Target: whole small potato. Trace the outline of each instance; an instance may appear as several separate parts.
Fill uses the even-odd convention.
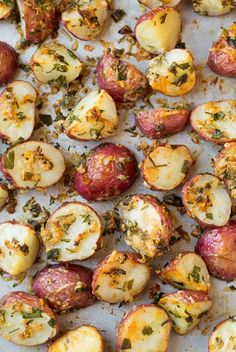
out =
[[[133,153],[129,149],[124,146],[110,143],[104,143],[94,148],[86,155],[83,154],[80,159],[79,164],[76,170],[74,178],[74,187],[81,196],[90,201],[95,201],[106,200],[117,196],[125,192],[133,183],[137,175],[138,170],[137,167],[137,161]]]
[[[51,265],[46,267],[37,273],[32,282],[32,287],[35,294],[46,301],[53,310],[58,311],[64,311],[75,308],[82,308],[93,304],[96,300],[95,296],[92,295],[91,283],[93,274],[91,270],[83,266],[70,264],[66,265],[61,264],[59,265]]]
[[[99,88],[105,90],[112,96],[115,101],[120,102],[132,102],[137,100],[145,95],[148,91],[149,85],[147,79],[144,74],[140,71],[133,65],[116,57],[111,53],[106,53],[101,59],[98,63],[96,71],[97,73],[97,79]]]
[[[210,336],[208,346],[208,352],[230,352],[235,350],[236,342],[236,316],[231,316],[230,318],[219,323],[213,330]]]
[[[11,47],[11,46],[4,42],[0,41],[0,86],[5,84],[12,80],[16,72],[17,68],[17,62],[18,56],[14,48]]]
[[[205,231],[199,239],[196,245],[196,251],[202,258],[205,262],[211,275],[212,275],[222,280],[229,281],[236,279],[236,263],[235,259],[236,253],[236,221],[230,221],[228,224],[222,227],[214,227],[209,229]]]

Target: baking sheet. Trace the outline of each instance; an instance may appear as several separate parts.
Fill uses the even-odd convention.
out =
[[[183,1],[179,7],[183,18],[183,26],[182,39],[193,53],[198,74],[198,83],[192,92],[183,98],[168,98],[159,94],[151,96],[151,103],[156,107],[163,103],[186,102],[196,105],[211,100],[235,98],[235,80],[219,78],[217,84],[215,80],[216,76],[206,67],[206,61],[209,48],[216,39],[221,27],[227,27],[235,20],[235,11],[223,17],[213,18],[199,16],[192,11],[191,1]],[[170,341],[169,352],[207,352],[207,338],[212,328],[220,321],[236,313],[236,306],[235,293],[225,290],[226,287],[232,285],[212,278],[213,292],[213,309],[200,325],[189,334],[182,337],[172,332]],[[99,302],[92,306],[72,313],[58,316],[63,333],[85,323],[94,324],[103,334],[106,341],[106,352],[114,351],[114,342],[116,325],[121,319],[123,314],[135,306],[149,301],[146,290],[144,294],[138,297],[133,303],[120,306]],[[133,28],[137,17],[142,14],[143,8],[138,5],[136,0],[116,0],[113,7],[125,10],[126,15],[120,22],[116,23],[109,17],[104,30],[99,39],[104,39],[103,46],[99,40],[95,42],[79,42],[77,53],[81,61],[87,61],[87,57],[97,58],[102,55],[106,42],[113,42],[116,48],[126,48],[125,42],[117,44],[122,36],[116,32],[126,24]],[[172,143],[182,143],[187,145],[197,158],[196,164],[192,168],[188,178],[199,172],[212,172],[211,160],[220,148],[203,141],[195,145],[187,133],[188,130],[168,139]],[[62,186],[64,181],[44,192],[27,192],[17,196],[18,205],[14,214],[10,215],[4,210],[0,215],[0,221],[17,219],[24,220],[22,208],[27,201],[33,197],[51,212],[55,210],[62,203],[57,200],[50,206],[50,196],[55,197],[68,190]],[[52,132],[56,129],[54,124],[49,127],[45,126],[35,131],[31,139],[43,138],[54,144],[59,143],[62,152],[68,160],[74,159],[77,153],[83,152],[98,144],[91,142],[78,142],[71,140],[61,133],[58,137]],[[138,144],[142,141],[151,142],[140,136],[135,137],[123,130],[134,125],[132,110],[120,109],[120,123],[117,136],[108,140],[117,143],[122,143],[134,151],[139,161],[142,159],[142,153],[137,151]],[[127,248],[122,239],[122,235],[118,233],[112,236],[104,236],[104,248],[97,252],[93,258],[86,260],[82,264],[93,268],[97,262],[116,248]],[[0,292],[1,296],[9,291],[20,290],[28,291],[31,277],[37,270],[45,265],[44,256],[42,251],[42,263],[35,265],[27,274],[22,284],[17,286],[15,281],[0,280]],[[9,21],[1,21],[0,26],[0,40],[5,41],[14,47],[19,40],[19,36],[14,24]],[[160,268],[168,259],[173,257],[182,250],[193,250],[195,239],[191,237],[192,243],[182,241],[174,245],[171,252],[153,262],[153,268]],[[0,351],[18,352],[23,351],[41,352],[47,350],[47,345],[33,348],[19,347],[0,339]],[[174,208],[170,208],[176,216],[179,224],[183,226],[184,230],[191,232],[196,223],[185,216],[181,216]],[[153,194],[162,199],[162,194],[158,192],[152,192],[143,187],[142,180],[140,176],[127,193],[143,192]],[[39,86],[32,75],[25,74],[22,70],[18,70],[18,79],[24,79],[30,82],[41,91],[48,92],[48,86]],[[59,32],[58,40],[70,49],[76,41],[61,28]],[[90,204],[100,213],[112,208],[118,199],[108,202],[101,202]],[[55,115],[51,106],[62,93],[49,96],[49,103],[45,113],[49,112],[55,120]],[[37,47],[30,47],[20,57],[21,63],[28,63],[30,57]],[[147,67],[147,61],[136,62],[135,58],[130,57],[130,61],[134,63],[144,72]],[[94,87],[89,84],[94,76],[94,67],[85,85],[90,89]],[[94,50],[90,52],[83,49],[86,44],[94,45]],[[165,284],[161,291],[169,292],[174,289]],[[0,142],[0,154],[4,152],[7,146]],[[78,196],[73,196],[64,200],[84,200]],[[157,281],[154,273],[153,278],[148,287]],[[84,95],[83,91],[78,91],[78,99]],[[180,195],[180,188],[175,191],[175,194]]]

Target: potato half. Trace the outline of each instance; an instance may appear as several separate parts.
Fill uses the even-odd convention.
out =
[[[160,6],[164,6],[173,7],[177,6],[180,2],[182,0],[138,0],[140,4],[144,5],[150,8],[151,9],[153,9]]]
[[[163,309],[159,307],[149,304],[151,305],[144,305],[136,307],[127,313],[119,324],[116,336],[116,352],[126,352],[127,350],[133,352],[141,351],[150,352],[167,352],[172,323],[170,319]]]
[[[128,302],[133,301],[134,297],[141,293],[144,289],[150,277],[151,269],[147,264],[141,263],[137,254],[129,252],[123,252],[113,251],[110,255],[102,260],[96,267],[94,272],[92,286],[94,295],[100,300],[110,303]]]
[[[14,7],[14,1],[12,0],[0,0],[0,20],[9,17]]]
[[[236,318],[235,316],[223,321],[216,326],[212,332],[209,339],[208,350],[210,352],[227,352],[234,351],[236,348]]]
[[[83,260],[92,256],[101,245],[102,227],[101,220],[97,213],[92,208],[85,204],[78,202],[69,202],[71,203],[66,203],[56,210],[50,217],[41,232],[41,236],[47,253],[48,259],[66,262],[76,260]]]
[[[226,14],[236,7],[236,4],[231,0],[193,0],[193,7],[196,12],[201,15],[210,16],[218,16]]]
[[[148,195],[138,195],[127,196],[123,201],[119,203],[119,210],[121,221],[121,228],[125,235],[125,242],[144,257],[153,258],[157,256],[161,256],[169,250],[169,245],[172,235],[173,230],[171,216],[168,211],[155,197]]]

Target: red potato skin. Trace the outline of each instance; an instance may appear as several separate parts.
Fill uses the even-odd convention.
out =
[[[162,138],[182,131],[187,124],[190,118],[191,110],[184,109],[178,110],[174,110],[170,114],[171,110],[167,109],[158,109],[154,110],[140,111],[135,115],[136,125],[146,137],[154,139],[158,138]]]
[[[133,153],[129,149],[124,146],[110,143],[104,143],[92,149],[86,159],[85,166],[81,173],[77,170],[74,176],[74,186],[78,193],[84,198],[90,201],[108,200],[123,193],[133,184],[138,172],[138,166],[137,161]],[[121,171],[119,168],[119,159],[124,157],[125,161]],[[112,157],[113,159],[106,163],[103,162],[106,157]]]
[[[212,71],[219,75],[220,75],[228,77],[236,77],[236,49],[230,46],[227,42],[227,41],[225,37],[221,36],[218,41],[214,43],[212,48],[210,50],[208,58],[208,65]]]
[[[16,72],[18,64],[17,65],[18,57],[18,56],[14,48],[7,44],[7,43],[0,41],[0,86],[1,86],[7,83],[12,80]]]
[[[49,306],[56,312],[63,311],[75,308],[83,308],[93,304],[96,300],[95,296],[92,295],[91,287],[92,275],[93,275],[92,271],[85,267],[71,264],[67,265],[60,264],[58,265],[49,265],[37,273],[32,282],[32,289],[37,296],[46,300]],[[80,292],[76,292],[76,284],[81,281],[85,286],[86,290]]]
[[[236,221],[230,221],[228,224],[222,227],[212,227],[205,231],[200,238],[199,238],[195,248],[195,252],[200,255],[206,264],[209,271],[211,275],[216,277],[219,279],[227,281],[231,281],[236,279],[236,263],[235,259],[236,253]]]
[[[135,101],[144,96],[148,93],[149,89],[149,84],[147,79],[144,74],[140,71],[133,65],[125,61],[120,60],[110,53],[106,53],[100,60],[97,65],[96,71],[98,84],[99,88],[107,91],[112,97],[116,102],[131,102]],[[118,81],[117,73],[116,71],[117,67],[123,67],[126,71],[126,79]]]

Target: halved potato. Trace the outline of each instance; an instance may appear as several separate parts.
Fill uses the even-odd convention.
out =
[[[183,201],[188,214],[188,215],[196,220],[201,224],[205,226],[213,225],[216,226],[223,226],[229,221],[231,212],[231,207],[232,205],[231,200],[227,192],[223,186],[219,178],[213,175],[209,174],[200,174],[193,177],[184,185],[182,193],[183,195]]]
[[[14,1],[12,0],[0,0],[0,20],[9,17],[14,7]]]
[[[104,352],[104,341],[103,337],[100,333],[95,327],[88,325],[84,325],[74,330],[70,331],[58,339],[49,347],[48,352],[74,352],[78,350],[81,352]]]
[[[210,336],[208,346],[208,351],[211,352],[228,352],[235,351],[236,349],[236,317],[234,316],[228,319],[221,322],[215,327]]]
[[[0,268],[5,272],[9,274],[14,276],[24,272],[28,270],[33,264],[38,254],[39,248],[39,241],[37,237],[36,233],[33,228],[29,225],[24,225],[19,223],[13,222],[5,222],[0,224]]]
[[[73,201],[73,202],[65,203],[52,214],[48,220],[45,226],[41,231],[41,236],[47,253],[48,259],[65,262],[76,260],[83,260],[92,256],[101,245],[102,227],[101,220],[97,213],[92,208],[85,204]]]
[[[160,6],[166,6],[173,7],[177,6],[180,2],[182,0],[138,0],[139,2],[140,3],[152,9],[153,9]]]
[[[230,77],[236,77],[236,23],[234,23],[227,29],[223,28],[221,33],[219,37],[212,47],[209,52],[208,61],[208,65],[212,71],[219,75]],[[236,7],[236,2],[235,5]]]
[[[174,49],[166,53],[161,54],[154,58],[149,62],[149,67],[147,71],[147,76],[150,85],[155,91],[159,91],[163,94],[170,96],[180,96],[184,95],[188,93],[194,88],[196,81],[196,74],[194,66],[194,62],[193,57],[190,51],[185,49]]]
[[[156,198],[150,195],[133,195],[126,197],[123,201],[119,203],[119,211],[121,222],[121,228],[125,235],[125,242],[144,257],[154,258],[154,257],[163,255],[165,253],[170,249],[169,245],[172,235],[173,230],[171,216],[165,206],[160,203]]]
[[[29,293],[19,291],[15,291],[8,294],[1,298],[0,309],[0,335],[5,339],[19,345],[26,346],[34,346],[42,344],[46,342],[57,334],[58,330],[58,325],[55,317],[52,311],[43,300]]]
[[[1,157],[0,166],[2,171],[9,180],[13,183],[16,188],[23,189],[44,189],[58,182],[63,176],[65,169],[65,161],[60,151],[48,143],[36,141],[28,141],[9,148]]]
[[[236,141],[236,100],[226,100],[222,101],[210,102],[200,105],[192,111],[190,119],[193,129],[198,133],[200,137],[216,144],[223,144],[227,142]]]
[[[72,51],[68,49],[63,45],[55,41],[43,44],[36,50],[31,59],[30,64],[32,70],[37,79],[41,82],[51,84],[59,84],[57,85],[67,84],[75,80],[80,74],[82,70],[82,64],[76,55]]]
[[[183,290],[178,292],[165,294],[159,301],[158,304],[167,312],[173,323],[173,329],[179,334],[184,335],[191,331],[210,310],[212,306],[212,303],[208,295],[202,292],[188,291]]]
[[[62,13],[62,22],[68,31],[76,37],[83,40],[93,40],[102,30],[106,19],[108,14],[108,5],[107,0],[91,0],[89,1],[75,2],[71,1],[71,5]]]
[[[135,35],[138,41],[142,48],[151,53],[160,53],[174,49],[180,37],[181,27],[181,18],[180,14],[178,10],[170,7],[157,7],[150,11],[139,17],[135,29]]]
[[[116,352],[122,352],[128,351],[135,352],[141,351],[150,352],[167,352],[172,323],[170,319],[162,308],[149,304],[151,305],[142,305],[134,308],[125,315],[118,327],[116,338]]]
[[[141,293],[144,289],[150,277],[151,269],[147,264],[141,263],[138,255],[130,252],[119,252],[115,250],[107,257],[100,262],[95,269],[93,277],[92,287],[94,295],[100,300],[110,303],[128,302],[133,301],[134,297]]]
[[[118,126],[118,118],[115,104],[111,96],[104,90],[97,91],[93,91],[80,101],[76,107],[71,111],[66,120],[64,124],[65,131],[68,136],[73,139],[80,140],[98,140],[104,138],[109,137],[115,134]]]
[[[33,131],[35,122],[35,118],[36,102],[37,95],[36,91],[33,86],[29,83],[24,81],[15,81],[10,84],[8,84],[7,88],[1,93],[0,98],[0,137],[10,143],[14,143],[21,142],[28,139],[31,135]]]
[[[202,15],[211,16],[218,16],[226,14],[236,7],[236,4],[231,0],[193,0],[193,7],[196,12]]]
[[[142,172],[144,179],[144,184],[149,188],[153,190],[164,191],[172,190],[181,184],[184,180],[190,168],[193,163],[193,159],[189,150],[185,145],[173,145],[166,144],[162,145],[158,145],[153,147],[145,157],[142,163]]]
[[[164,268],[157,272],[158,277],[163,283],[171,285],[180,289],[184,289],[196,291],[209,292],[211,287],[210,278],[205,262],[203,261],[201,257],[193,252],[184,252],[179,254],[164,267]]]
[[[6,186],[0,183],[0,210],[5,206],[9,198],[9,194],[8,190]]]

